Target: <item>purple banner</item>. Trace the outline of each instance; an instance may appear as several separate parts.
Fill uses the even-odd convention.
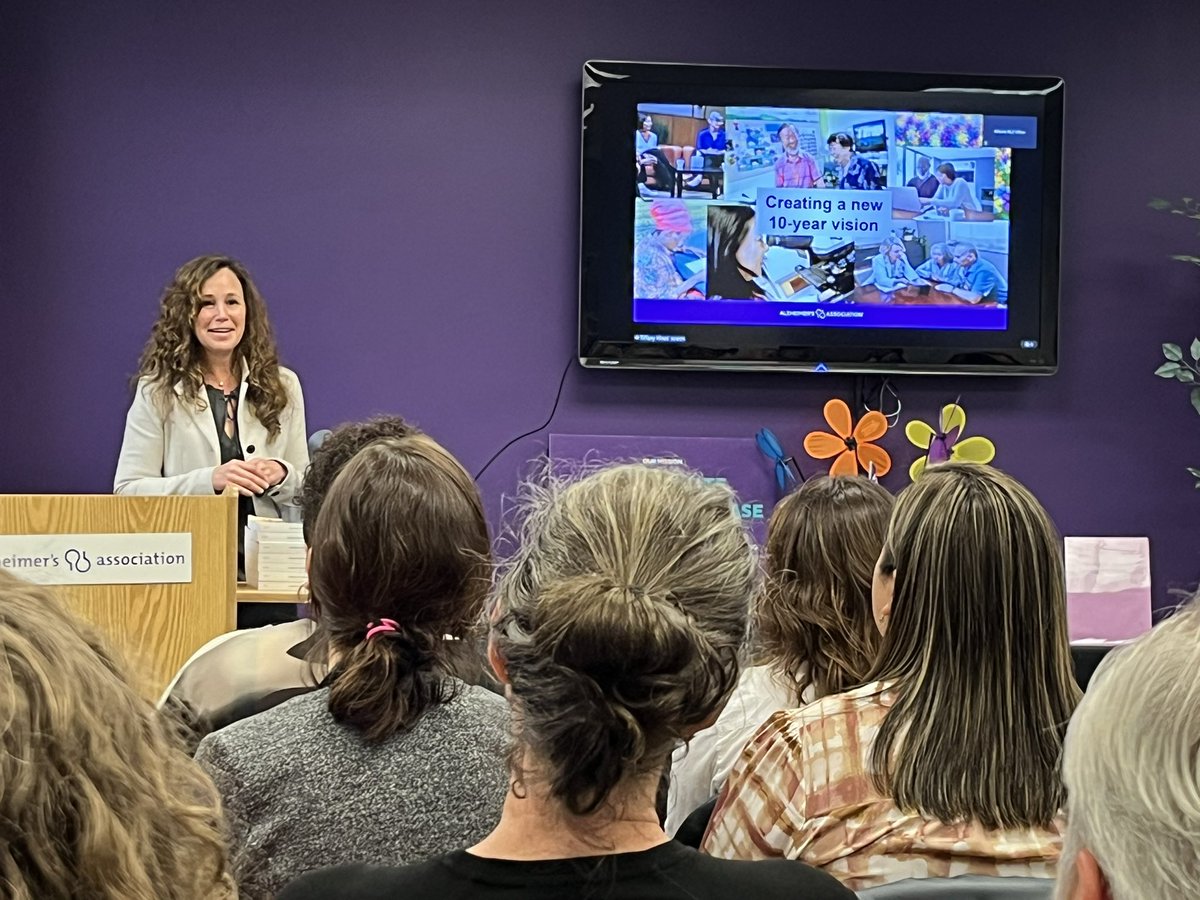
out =
[[[730,301],[634,299],[634,322],[650,324],[746,325],[846,327],[869,328],[904,328],[971,331],[984,330],[1004,330],[1007,326],[1007,307],[999,307],[827,304],[750,301]]]
[[[767,524],[776,499],[776,489],[773,466],[758,450],[753,438],[662,437],[553,434],[549,435],[549,455],[553,463],[604,462],[639,462],[650,465],[685,466],[701,473],[708,478],[727,482],[737,495],[741,515],[760,545],[765,544]]]

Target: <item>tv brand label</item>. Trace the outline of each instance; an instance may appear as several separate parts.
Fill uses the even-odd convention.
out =
[[[53,585],[182,583],[192,582],[192,534],[182,533],[110,534],[0,535],[0,567],[30,582]]]

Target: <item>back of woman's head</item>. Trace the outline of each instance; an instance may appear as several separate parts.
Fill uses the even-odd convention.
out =
[[[914,808],[943,820],[975,819],[990,827],[1035,825],[1050,822],[1062,804],[1063,792],[1057,767],[1067,723],[1080,695],[1073,679],[1066,625],[1064,576],[1060,538],[1046,512],[1029,491],[1007,474],[982,465],[952,463],[930,469],[898,498],[879,563],[881,579],[893,579],[891,610],[872,677],[894,683],[898,697],[880,730],[873,752],[880,785],[888,785],[901,808]]]
[[[871,588],[873,569],[881,551],[894,497],[878,484],[861,477],[822,477],[809,480],[777,506],[769,524],[767,544],[767,576],[758,616],[759,635],[765,660],[787,680],[796,682],[796,703],[811,688],[814,699],[862,684],[873,663],[880,636],[872,617]]]
[[[564,486],[552,485],[530,511],[520,549],[500,582],[492,645],[503,661],[516,706],[518,737],[533,776],[572,814],[583,815],[599,809],[621,782],[657,771],[676,744],[719,710],[736,682],[758,563],[727,487],[678,470],[628,465],[606,469]]]
[[[221,893],[227,881],[227,859],[215,788],[153,709],[130,685],[120,665],[94,628],[70,615],[50,590],[26,583],[0,569],[0,884],[4,898],[59,900],[82,897],[110,900],[194,899]]]
[[[309,582],[319,633],[326,643],[332,665],[329,707],[335,718],[359,729],[368,740],[378,740],[412,724],[429,707],[452,698],[457,683],[449,675],[464,644],[446,638],[468,638],[479,618],[490,583],[490,544],[482,503],[473,481],[456,459],[427,435],[378,440],[359,451],[335,478],[323,501],[312,536]]]

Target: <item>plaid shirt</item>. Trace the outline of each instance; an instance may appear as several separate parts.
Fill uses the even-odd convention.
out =
[[[892,799],[878,792],[872,782],[868,759],[874,738],[895,695],[878,682],[795,709],[776,712],[744,749],[718,802],[702,847],[716,857],[745,859],[780,858],[798,859],[829,872],[855,891],[903,879],[970,874],[1053,878],[1062,845],[1063,821],[1057,820],[1051,828],[986,829],[977,822],[944,823],[898,808]]]
[[[823,173],[819,170],[815,159],[808,153],[801,151],[796,157],[790,157],[785,153],[775,162],[775,186],[781,187],[811,188],[819,184],[824,188]]]

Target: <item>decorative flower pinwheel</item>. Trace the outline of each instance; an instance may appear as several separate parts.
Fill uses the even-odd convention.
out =
[[[809,455],[817,459],[836,457],[828,473],[832,476],[845,476],[856,475],[860,468],[868,472],[873,465],[876,476],[882,476],[890,470],[891,460],[888,452],[872,443],[887,432],[887,418],[878,411],[868,412],[855,426],[848,405],[842,400],[834,399],[827,402],[824,408],[824,416],[834,434],[818,431],[810,432],[804,440],[804,448]]]
[[[938,430],[921,420],[912,420],[906,426],[905,433],[911,443],[927,452],[914,461],[909,470],[910,479],[915,482],[928,466],[938,465],[949,460],[988,463],[995,457],[995,445],[987,437],[975,436],[959,440],[965,428],[966,420],[965,410],[955,402],[942,408]]]
[[[778,439],[770,429],[762,428],[756,435],[756,443],[759,450],[770,460],[774,463],[775,475],[778,490],[781,494],[785,493],[797,484],[802,483],[805,479],[794,456],[786,455]]]

